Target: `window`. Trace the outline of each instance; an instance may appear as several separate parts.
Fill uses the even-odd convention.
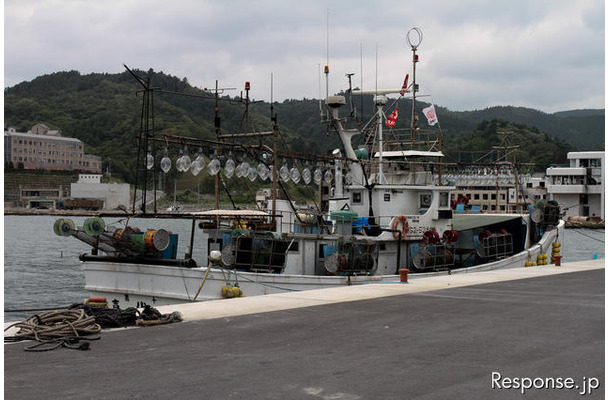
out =
[[[362,204],[362,192],[357,191],[352,193],[352,203],[355,204]]]
[[[495,194],[491,194],[491,200],[496,200],[496,194],[494,193]]]
[[[483,195],[483,200],[488,200],[488,196],[489,197],[487,193],[486,193],[484,194]]]
[[[298,252],[299,250],[299,242],[295,241],[293,241],[290,245],[288,249],[288,251],[294,252]]]
[[[449,193],[447,192],[441,192],[440,195],[439,202],[439,206],[442,207],[447,207],[449,204]]]
[[[384,202],[390,202],[391,200],[391,194],[389,193],[384,193]]]
[[[431,206],[432,194],[426,193],[422,194],[420,194],[420,207],[423,208],[428,208]]]

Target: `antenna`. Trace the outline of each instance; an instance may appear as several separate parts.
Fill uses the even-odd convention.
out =
[[[274,114],[274,106],[273,97],[274,91],[273,82],[273,72],[271,72],[271,84],[270,103],[270,107],[271,121],[275,122],[277,121],[277,117]]]
[[[377,95],[377,94],[378,86],[377,88],[378,82],[378,45],[376,42],[375,49],[375,95]]]
[[[319,96],[319,107],[320,119],[322,120],[324,116],[323,114],[322,105],[322,98],[321,79],[321,67],[319,63],[318,66],[318,76]]]
[[[361,80],[360,90],[363,90],[363,52],[362,43],[360,43],[360,82]],[[361,116],[365,117],[364,116],[364,102],[363,98],[360,99],[361,109]]]
[[[326,65],[329,65],[329,54],[330,50],[329,49],[329,26],[330,10],[331,9],[327,8],[327,19],[326,34],[327,32],[326,39]]]
[[[327,21],[326,54],[326,64],[324,68],[325,77],[326,83],[326,100],[328,100],[329,94],[329,21],[330,11],[327,7]],[[326,114],[327,120],[330,120],[329,111],[327,107]]]

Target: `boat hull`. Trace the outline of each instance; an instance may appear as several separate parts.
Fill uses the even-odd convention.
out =
[[[98,260],[82,261],[86,284],[85,289],[95,295],[105,296],[110,301],[117,300],[121,308],[133,306],[140,307],[144,304],[155,305],[164,305],[198,301],[214,300],[223,298],[223,288],[238,285],[244,296],[257,296],[275,293],[309,290],[370,283],[399,282],[399,275],[320,276],[243,272],[211,267],[206,277],[207,267],[188,268],[173,266],[127,263]],[[450,270],[451,274],[520,267],[524,267],[526,260],[535,260],[538,254],[549,253],[553,242],[557,240],[564,223],[560,222],[559,226],[546,232],[539,242],[528,249],[504,259],[471,267]],[[439,275],[447,275],[447,271],[411,274],[408,279],[417,279]]]

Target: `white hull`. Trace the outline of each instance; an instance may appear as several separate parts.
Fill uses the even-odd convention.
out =
[[[217,268],[211,269],[202,285],[207,267],[188,268],[157,265],[120,263],[101,261],[84,261],[83,266],[86,283],[85,289],[95,294],[107,297],[109,302],[116,298],[121,308],[139,305],[143,302],[150,305],[161,305],[218,299],[222,298],[222,290],[224,286],[237,283],[245,296],[254,296],[291,291],[299,291],[378,282],[399,282],[399,275],[345,276],[321,276],[240,272],[231,272]],[[487,270],[523,267],[528,259],[535,260],[538,254],[550,252],[551,244],[558,238],[558,233],[563,227],[563,221],[558,227],[545,233],[541,240],[530,248],[508,258],[472,267],[451,270],[452,274]],[[447,275],[447,271],[411,274],[409,279],[439,275]]]

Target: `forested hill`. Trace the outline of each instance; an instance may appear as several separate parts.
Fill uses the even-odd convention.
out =
[[[86,153],[101,155],[105,169],[111,163],[113,172],[131,182],[135,156],[134,139],[140,128],[141,103],[140,84],[127,72],[116,74],[93,74],[83,75],[76,71],[52,73],[5,89],[5,127],[14,127],[21,131],[27,131],[37,123],[43,123],[53,129],[60,129],[64,135],[78,138],[86,143]],[[445,139],[444,151],[448,156],[449,161],[463,159],[464,151],[485,150],[499,144],[496,132],[498,127],[520,132],[521,162],[535,162],[538,170],[543,170],[549,163],[565,163],[565,152],[573,150],[604,150],[604,110],[579,110],[548,114],[536,110],[516,107],[498,107],[466,112],[455,112],[438,105],[436,109]],[[210,93],[191,86],[186,78],[181,79],[152,70],[135,72],[139,75],[150,78],[151,86],[170,92],[194,95],[190,97],[167,93],[157,93],[154,98],[155,132],[213,139],[214,100]],[[339,141],[335,134],[328,135],[326,125],[320,123],[319,101],[314,99],[288,100],[274,104],[274,110],[288,146],[295,151],[324,153],[339,146]],[[243,119],[245,104],[238,99],[224,96],[220,104],[220,114],[223,131],[236,132],[246,123],[258,130],[271,129],[270,104],[262,102],[251,103],[251,117],[247,122]],[[373,114],[372,96],[354,96],[354,106],[360,117],[365,120]],[[411,105],[409,99],[402,99],[397,105],[400,111],[398,125],[408,126]],[[418,103],[418,112],[429,104]],[[349,105],[341,114],[347,116]]]

